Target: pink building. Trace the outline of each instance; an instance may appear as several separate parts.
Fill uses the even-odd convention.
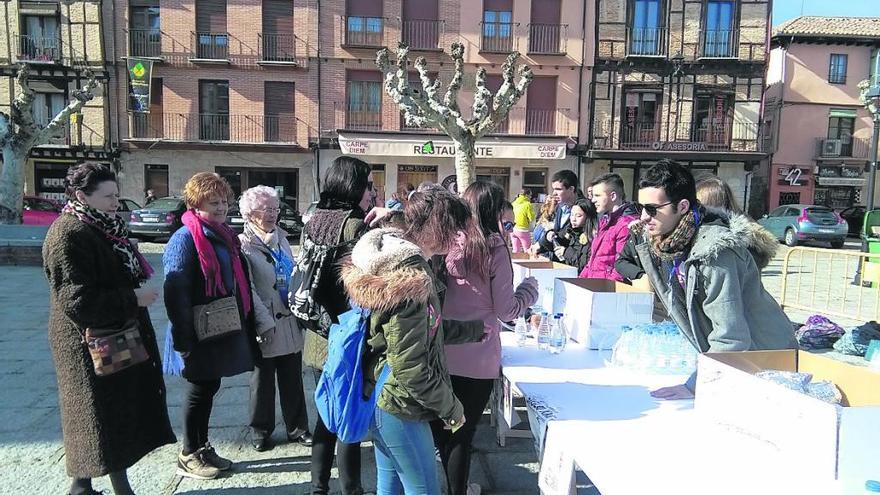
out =
[[[814,17],[799,17],[778,27],[774,34],[767,78],[765,119],[772,133],[772,151],[769,185],[768,210],[786,204],[819,204],[841,209],[866,202],[865,193],[872,126],[871,116],[859,101],[859,83],[874,75],[872,60],[877,61],[877,48],[880,44],[880,18]]]

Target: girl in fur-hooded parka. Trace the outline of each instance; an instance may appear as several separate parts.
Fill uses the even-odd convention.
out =
[[[465,422],[463,408],[453,392],[443,349],[444,344],[479,341],[484,335],[483,321],[442,321],[440,292],[444,289],[442,282],[435,279],[428,262],[433,255],[442,255],[471,228],[469,208],[456,196],[442,189],[415,193],[405,209],[406,232],[395,229],[378,229],[365,234],[353,249],[350,262],[341,270],[346,289],[354,303],[371,311],[368,339],[369,351],[365,375],[368,382],[374,384],[386,364],[391,371],[380,393],[372,424],[372,430],[378,476],[377,494],[407,493],[440,494],[440,486],[434,462],[434,446],[429,421],[439,418],[455,431]]]

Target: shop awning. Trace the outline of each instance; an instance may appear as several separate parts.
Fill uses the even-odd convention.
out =
[[[368,133],[346,133],[340,132],[338,136],[339,146],[344,154],[357,156],[454,157],[456,150],[454,143],[447,137],[434,135],[415,136],[411,135]],[[476,144],[476,158],[561,160],[566,158],[567,143],[565,139],[519,139],[515,137],[493,137],[479,139]]]
[[[853,109],[844,109],[832,108],[829,113],[829,117],[850,118],[857,118],[857,110]]]

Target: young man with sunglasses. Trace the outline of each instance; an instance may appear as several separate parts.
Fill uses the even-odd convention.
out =
[[[609,173],[597,177],[591,184],[591,201],[595,205],[599,219],[599,225],[595,236],[592,241],[589,261],[579,275],[583,278],[593,278],[620,281],[625,280],[615,269],[615,262],[619,254],[623,249],[629,236],[628,225],[638,218],[638,212],[634,205],[626,201],[623,179],[617,174]]]
[[[751,249],[766,249],[746,222],[729,221],[728,217],[703,208],[697,201],[694,177],[684,166],[670,160],[662,160],[646,172],[639,185],[639,202],[642,207],[641,221],[632,225],[630,243],[617,262],[618,270],[632,280],[646,273],[659,299],[684,335],[699,352],[789,349],[797,347],[792,325],[772,296],[765,289]],[[652,396],[664,399],[693,398],[696,379],[694,374],[685,384],[654,390]]]

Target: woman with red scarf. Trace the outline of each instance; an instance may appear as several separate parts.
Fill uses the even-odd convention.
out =
[[[174,348],[183,358],[182,375],[189,383],[184,409],[184,444],[177,463],[177,475],[200,479],[212,479],[232,467],[232,462],[219,456],[208,440],[208,426],[214,397],[220,387],[221,378],[233,376],[253,369],[256,346],[255,319],[265,317],[254,307],[247,267],[241,256],[239,238],[225,223],[229,202],[234,194],[227,182],[215,173],[203,172],[195,175],[185,184],[184,197],[188,210],[182,217],[183,225],[169,240],[163,258],[165,273],[164,296]],[[241,328],[210,339],[198,337],[195,320],[201,306],[234,295]]]

